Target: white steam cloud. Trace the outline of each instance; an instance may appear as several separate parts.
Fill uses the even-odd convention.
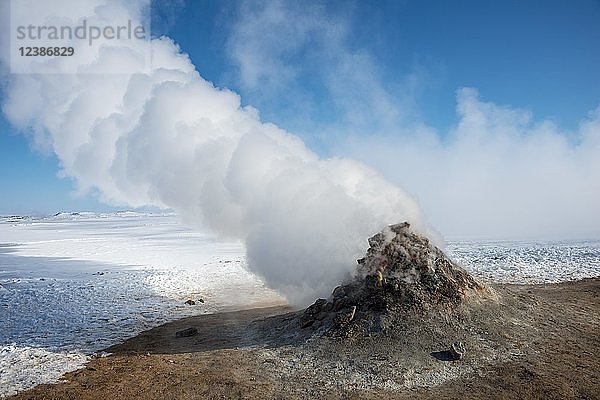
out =
[[[432,129],[413,130],[410,135],[360,137],[348,138],[337,150],[373,165],[392,181],[401,182],[405,188],[417,196],[432,222],[444,235],[514,239],[559,239],[580,238],[587,239],[600,237],[600,108],[589,113],[574,132],[564,132],[551,120],[535,121],[530,112],[502,106],[483,101],[475,89],[465,87],[457,92],[457,113],[460,120],[443,141]]]
[[[360,13],[363,8],[331,11],[323,2],[249,1],[239,5],[237,19],[232,25],[227,48],[232,63],[237,66],[239,85],[255,99],[276,98],[286,116],[280,122],[301,132],[308,126],[336,153],[363,161],[378,170],[389,180],[400,185],[418,199],[432,225],[446,236],[533,239],[600,238],[600,107],[584,115],[578,126],[570,131],[562,129],[552,119],[536,120],[531,112],[482,100],[475,88],[462,88],[457,91],[457,123],[446,132],[440,132],[421,121],[417,101],[420,92],[435,80],[417,63],[409,68],[393,63],[391,72],[373,56],[358,45],[354,34],[365,22]],[[323,118],[316,122],[310,116],[319,115],[323,109],[334,115],[334,120]],[[306,90],[306,80],[318,83],[319,90]],[[565,71],[564,81],[571,79]]]
[[[355,260],[365,252],[366,238],[387,224],[408,220],[423,230],[418,204],[397,187],[390,184],[373,170],[360,163],[344,159],[320,159],[296,137],[274,125],[262,122],[254,108],[241,106],[239,96],[230,91],[217,88],[201,77],[185,54],[168,38],[152,40],[152,68],[145,69],[143,58],[136,58],[136,50],[106,43],[93,63],[82,67],[79,74],[62,74],[60,62],[52,65],[56,74],[12,74],[5,92],[4,113],[15,126],[32,133],[34,142],[59,156],[63,175],[76,178],[80,191],[99,190],[104,201],[135,206],[151,205],[176,209],[186,220],[207,226],[222,235],[245,240],[250,268],[295,303],[301,303],[329,292],[334,285],[354,268]],[[135,21],[138,15],[115,1],[99,2],[86,17],[89,23],[101,24],[125,13]],[[139,63],[140,74],[106,74],[88,73],[116,65],[125,58],[129,69]],[[82,15],[71,15],[76,20]]]

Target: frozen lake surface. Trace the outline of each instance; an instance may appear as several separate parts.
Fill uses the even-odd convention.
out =
[[[213,236],[183,226],[176,215],[122,212],[110,214],[78,213],[43,218],[0,217],[0,397],[46,382],[56,381],[64,372],[76,369],[85,363],[89,355],[161,323],[195,314],[281,304],[283,299],[247,270],[243,243],[223,242]],[[554,282],[600,275],[600,241],[527,242],[462,240],[449,242],[446,251],[470,272],[486,281],[526,283]],[[189,307],[184,301],[201,299],[206,302]]]

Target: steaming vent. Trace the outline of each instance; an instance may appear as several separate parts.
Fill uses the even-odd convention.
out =
[[[491,297],[493,291],[476,280],[451,260],[425,237],[412,231],[409,223],[403,222],[386,228],[369,239],[369,248],[364,258],[359,259],[355,275],[352,281],[344,285],[336,287],[329,299],[319,299],[305,310],[300,319],[300,327],[343,336],[353,333],[361,332],[365,333],[382,331],[396,320],[410,318],[421,318],[431,311],[450,311],[467,301],[485,297]]]

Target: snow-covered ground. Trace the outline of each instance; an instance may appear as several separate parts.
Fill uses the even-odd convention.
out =
[[[245,268],[244,245],[238,242],[223,242],[210,235],[184,227],[173,214],[144,214],[125,212],[112,214],[65,214],[44,218],[5,217],[0,219],[0,397],[45,382],[55,381],[63,372],[79,368],[86,361],[86,356],[161,323],[194,314],[255,307],[282,303],[283,299]],[[193,307],[184,303],[189,299],[197,301]]]
[[[486,282],[507,283],[530,283],[530,284],[559,282],[600,276],[600,240],[538,241],[478,240],[450,241],[445,250],[454,260],[474,275]]]
[[[176,215],[123,212],[114,214],[70,213],[43,218],[0,217],[0,397],[46,382],[54,382],[65,372],[82,367],[89,355],[163,322],[194,314],[281,304],[284,300],[245,268],[244,245],[238,242],[222,242],[213,236],[183,226]],[[600,275],[600,241],[537,242],[477,241],[450,241],[446,251],[472,273],[488,281],[507,282],[550,282]],[[185,305],[185,300],[205,300],[194,306]]]

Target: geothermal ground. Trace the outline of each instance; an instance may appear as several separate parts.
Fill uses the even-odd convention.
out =
[[[66,375],[64,384],[39,386],[10,399],[87,399],[110,398],[130,399],[257,398],[354,398],[358,399],[395,398],[399,399],[452,398],[481,399],[600,398],[600,279],[588,279],[576,282],[538,285],[497,285],[493,288],[499,296],[499,301],[488,300],[457,309],[450,315],[436,312],[426,319],[412,321],[394,331],[367,336],[343,338],[324,335],[303,341],[303,330],[290,331],[288,326],[304,312],[286,312],[284,308],[273,308],[187,318],[155,328],[110,349],[113,355],[93,359],[85,368]],[[464,358],[446,362],[446,351],[454,341],[462,341],[465,348]],[[198,334],[178,339],[176,332],[190,327],[198,328]]]
[[[371,238],[366,256],[359,260],[356,277],[335,289],[329,299],[320,299],[305,310],[293,311],[280,307],[189,317],[153,329],[106,350],[112,355],[93,359],[84,369],[65,375],[64,382],[56,385],[43,385],[18,395],[13,399],[86,399],[109,398],[133,399],[250,398],[522,398],[600,398],[600,297],[600,278],[560,284],[530,285],[486,285],[474,279],[421,236],[411,231],[407,223],[390,227]]]

